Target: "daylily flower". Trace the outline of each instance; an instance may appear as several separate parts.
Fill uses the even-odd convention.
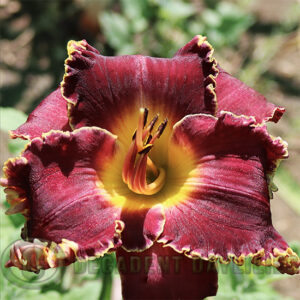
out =
[[[163,298],[202,298],[217,293],[217,277],[214,262],[243,264],[246,257],[250,257],[255,265],[274,266],[282,273],[294,274],[298,272],[300,260],[272,226],[270,207],[270,199],[275,188],[272,179],[279,162],[288,156],[286,142],[268,135],[266,121],[278,121],[285,110],[267,102],[265,98],[221,69],[212,56],[213,49],[203,36],[196,36],[170,59],[136,56],[104,57],[85,41],[69,42],[64,78],[60,88],[45,99],[29,117],[27,122],[12,132],[12,136],[30,140],[20,157],[8,160],[4,168],[5,178],[1,179],[11,206],[7,213],[22,213],[27,219],[22,235],[23,240],[13,246],[8,266],[15,266],[21,269],[36,271],[102,256],[106,253],[116,250],[121,277],[124,298]],[[141,265],[133,273],[123,266],[133,263],[137,258]],[[203,263],[201,271],[195,272],[195,261]],[[168,272],[163,272],[166,261],[168,265]]]

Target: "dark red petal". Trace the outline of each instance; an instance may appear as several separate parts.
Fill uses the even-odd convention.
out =
[[[217,115],[219,116],[222,111],[228,111],[232,112],[237,115],[254,116],[257,122],[260,123],[264,121],[269,121],[278,122],[282,116],[285,111],[284,107],[279,107],[267,101],[265,97],[254,90],[239,80],[235,78],[223,70],[221,68],[219,74],[216,79],[216,89],[218,108]]]
[[[167,59],[148,57],[138,55],[134,56],[104,57],[84,41],[78,42],[71,41],[68,45],[69,56],[66,62],[66,71],[62,85],[63,96],[67,99],[70,104],[69,109],[71,122],[76,128],[87,125],[98,126],[116,133],[115,127],[126,113],[129,117],[141,107],[146,107],[154,113],[159,113],[175,122],[179,120],[185,115],[193,113],[204,113],[215,114],[214,78],[217,73],[216,63],[212,56],[213,49],[203,38],[195,37],[189,44],[182,49],[171,59]]]
[[[217,282],[217,273],[214,264],[200,259],[191,259],[182,254],[177,253],[168,247],[163,247],[156,243],[149,249],[142,252],[127,252],[120,248],[117,251],[117,262],[122,282],[122,293],[124,299],[202,299],[206,297],[216,295],[218,285]]]
[[[163,233],[158,241],[170,246],[178,251],[184,251],[186,254],[214,260],[218,258],[223,262],[231,258],[238,264],[243,263],[245,256],[252,255],[254,263],[262,265],[274,265],[284,272],[289,273],[296,273],[300,263],[299,258],[289,249],[287,244],[272,226],[270,207],[268,181],[279,160],[287,157],[286,145],[279,139],[274,139],[268,135],[265,126],[258,126],[253,118],[236,117],[226,112],[218,119],[211,116],[203,115],[188,116],[176,125],[174,131],[173,142],[182,147],[186,153],[194,157],[195,163],[194,178],[189,178],[187,185],[190,191],[187,196],[180,204],[166,208],[166,221]]]
[[[65,133],[58,131],[53,131],[40,138],[36,138],[29,144],[22,157],[8,162],[5,169],[6,179],[1,179],[1,184],[12,190],[17,194],[12,201],[19,202],[19,189],[23,198],[25,193],[28,210],[26,228],[23,233],[23,238],[37,238],[43,241],[60,243],[64,240],[72,241],[75,254],[78,259],[84,259],[94,256],[101,256],[110,249],[118,246],[120,233],[123,229],[123,222],[119,221],[120,209],[112,205],[101,187],[100,173],[111,160],[114,154],[116,145],[116,137],[104,130],[97,128],[83,128],[70,133]]]
[[[29,212],[29,205],[27,195],[29,191],[26,178],[27,180],[29,173],[28,160],[24,157],[16,157],[18,158],[9,159],[4,165],[3,171],[6,177],[0,179],[0,184],[5,187],[6,199],[10,206],[10,207],[6,213],[9,214],[22,213],[27,219]]]
[[[41,137],[43,133],[45,133],[53,129],[56,130],[70,131],[71,129],[69,125],[67,113],[67,104],[66,100],[62,97],[60,87],[42,101],[38,106],[29,116],[26,122],[15,130],[11,131],[11,137],[13,138],[32,139],[36,137]]]
[[[125,228],[121,235],[122,243],[122,247],[128,251],[142,251],[149,248],[153,243],[160,235],[162,233],[165,220],[163,209],[161,205],[156,205],[151,208],[143,209],[129,210],[123,207],[120,219],[125,223]]]
[[[206,37],[200,36],[202,35],[197,35],[188,43],[185,46],[178,50],[175,56],[197,56],[202,58],[202,69],[204,77],[205,94],[204,97],[205,105],[208,109],[207,110],[209,114],[215,115],[217,110],[217,100],[215,91],[216,85],[216,78],[219,72],[216,61],[213,57],[214,48],[206,41]]]

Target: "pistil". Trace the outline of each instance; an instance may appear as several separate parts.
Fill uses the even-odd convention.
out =
[[[125,158],[123,166],[122,177],[123,181],[128,185],[129,189],[138,194],[152,195],[160,191],[164,184],[166,174],[163,168],[156,166],[149,156],[149,153],[153,147],[155,142],[162,134],[166,127],[168,121],[165,119],[158,127],[155,133],[152,136],[151,133],[158,119],[158,114],[151,120],[147,126],[148,108],[140,108],[139,115],[138,126],[133,136],[132,141]],[[147,175],[150,172],[155,178],[151,183]]]

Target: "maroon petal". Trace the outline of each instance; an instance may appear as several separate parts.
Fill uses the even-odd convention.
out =
[[[43,133],[45,133],[53,129],[56,130],[70,131],[71,129],[69,125],[67,113],[67,104],[66,100],[62,97],[60,87],[42,101],[38,106],[29,116],[26,122],[15,130],[11,131],[11,137],[13,138],[32,139],[36,137],[41,137]]]
[[[254,90],[239,80],[235,78],[223,70],[221,68],[219,74],[216,79],[216,89],[218,108],[217,114],[219,117],[222,111],[228,111],[232,112],[237,115],[254,116],[257,122],[260,123],[264,121],[269,121],[278,122],[282,116],[285,111],[286,110],[282,107],[277,106],[267,101],[265,97]]]
[[[190,155],[194,158],[195,166],[192,177],[186,181],[186,187],[189,191],[179,204],[166,208],[166,221],[163,233],[158,241],[188,255],[213,260],[220,258],[222,263],[232,258],[238,264],[243,263],[245,256],[251,256],[254,263],[262,265],[273,265],[283,272],[290,273],[297,273],[300,262],[297,256],[272,226],[270,207],[268,182],[280,159],[287,157],[286,145],[279,138],[275,139],[269,136],[264,125],[257,125],[254,118],[236,117],[229,113],[224,113],[219,119],[206,115],[200,115],[188,116],[174,126],[173,143],[183,148],[186,155]]]
[[[160,235],[162,233],[165,222],[165,218],[163,208],[161,205],[155,205],[154,207],[148,208],[127,209],[126,207],[123,208],[120,219],[124,222],[125,228],[121,235],[122,243],[122,247],[128,251],[142,251],[149,248]]]
[[[122,282],[122,293],[124,299],[202,299],[206,297],[216,295],[217,289],[217,274],[214,263],[207,262],[200,259],[191,259],[182,254],[177,253],[168,247],[163,247],[156,242],[151,248],[143,252],[127,252],[120,248],[117,251],[117,262]]]
[[[217,73],[216,63],[212,56],[213,48],[201,37],[196,37],[171,59],[147,57],[139,55],[133,56],[105,57],[101,55],[85,41],[78,42],[70,41],[68,45],[69,56],[66,62],[66,71],[62,85],[62,93],[69,103],[70,122],[77,128],[84,126],[98,126],[118,134],[116,127],[122,127],[127,126],[124,117],[132,118],[132,114],[138,112],[139,107],[146,107],[154,113],[159,113],[174,122],[178,121],[187,114],[196,113],[205,113],[214,114],[216,109],[214,89],[215,84],[214,79]]]
[[[78,259],[84,259],[95,256],[100,256],[120,244],[119,236],[124,227],[123,222],[119,220],[120,210],[112,205],[101,187],[100,174],[114,156],[116,137],[104,130],[97,128],[83,128],[70,133],[65,133],[58,131],[53,131],[40,138],[33,139],[21,157],[8,161],[4,170],[7,178],[1,179],[1,184],[5,186],[9,194],[10,202],[16,206],[21,200],[26,202],[26,211],[14,211],[24,213],[28,220],[21,237],[31,240],[36,238],[42,241],[60,243],[65,240],[71,243],[75,254]]]

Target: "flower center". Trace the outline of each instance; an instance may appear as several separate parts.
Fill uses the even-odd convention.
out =
[[[122,173],[122,179],[128,186],[130,190],[138,194],[152,195],[160,191],[164,184],[165,180],[166,174],[164,169],[155,165],[148,155],[154,144],[155,140],[159,138],[166,127],[168,120],[166,119],[159,125],[156,131],[153,135],[151,133],[158,119],[158,115],[155,116],[147,126],[148,108],[141,108],[139,111],[139,115],[138,126],[132,138],[132,142],[126,155],[124,162]]]

